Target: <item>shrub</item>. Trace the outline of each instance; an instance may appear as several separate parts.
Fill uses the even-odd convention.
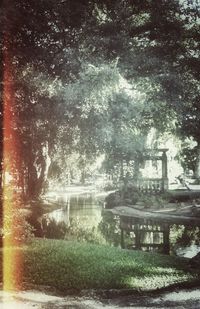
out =
[[[200,241],[199,239],[200,234],[200,230],[199,227],[179,226],[174,225],[171,230],[171,232],[170,236],[172,244],[174,247],[179,246],[187,246],[192,244],[193,243],[199,245]]]
[[[43,236],[47,238],[54,239],[64,239],[67,231],[67,225],[63,222],[57,222],[53,219],[52,218],[46,225],[43,231]]]
[[[26,241],[30,239],[34,236],[33,231],[34,233],[34,228],[27,222],[26,215],[23,209],[16,209],[11,211],[13,212],[11,213],[4,218],[4,224],[2,230],[2,232],[3,238],[7,238],[11,239],[14,243],[18,243]]]

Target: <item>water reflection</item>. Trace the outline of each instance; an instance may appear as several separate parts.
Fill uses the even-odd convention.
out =
[[[110,194],[110,192],[82,192],[78,194],[77,193],[61,192],[55,192],[51,200],[58,205],[58,209],[54,210],[51,212],[45,215],[45,218],[55,221],[57,223],[63,222],[68,227],[75,223],[81,227],[92,228],[98,226],[102,219],[101,215],[104,201],[106,195]],[[159,245],[163,243],[163,234],[158,231],[157,233],[145,232],[141,232],[140,238],[142,243],[146,244],[145,250],[156,250],[155,246],[151,246],[152,242],[155,245]],[[177,255],[190,258],[196,255],[200,250],[200,246],[193,245],[184,248],[180,248],[175,251]],[[133,248],[135,244],[135,237],[134,233],[129,233],[127,241],[127,248]],[[106,239],[110,242],[115,242],[116,234],[114,225],[110,224],[110,228],[113,229],[113,235],[109,230],[104,234],[112,234],[111,239]],[[170,240],[172,246],[172,237],[173,231],[171,231]],[[120,242],[120,231],[119,233],[119,244]]]
[[[192,245],[185,247],[181,247],[176,250],[176,254],[179,256],[187,258],[192,258],[200,252],[200,246],[198,245],[192,244]]]
[[[69,227],[72,221],[79,223],[82,226],[93,227],[98,225],[101,220],[101,213],[103,205],[103,201],[104,199],[102,194],[96,194],[92,192],[92,193],[71,194],[67,194],[59,197],[57,201],[59,208],[49,213],[46,217],[58,223],[63,222]]]

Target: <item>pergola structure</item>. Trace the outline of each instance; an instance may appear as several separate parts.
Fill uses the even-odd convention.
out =
[[[158,148],[156,149],[145,149],[142,155],[142,161],[149,161],[147,160],[156,161],[161,161],[162,165],[162,171],[161,169],[162,174],[161,178],[142,178],[137,180],[136,183],[137,187],[142,191],[159,192],[163,192],[167,190],[168,190],[168,174],[167,157],[166,152],[169,150],[166,148]],[[135,166],[138,168],[140,164],[139,160],[135,160]]]

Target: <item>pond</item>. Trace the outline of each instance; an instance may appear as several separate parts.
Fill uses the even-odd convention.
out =
[[[55,220],[56,223],[64,222],[68,226],[70,226],[71,222],[75,222],[79,224],[83,227],[97,227],[102,218],[101,215],[105,197],[110,192],[98,192],[94,190],[79,190],[78,192],[74,191],[74,192],[65,191],[59,192],[51,192],[51,200],[58,205],[58,209],[54,210],[45,216],[51,220]]]
[[[65,191],[53,191],[49,193],[46,197],[46,199],[57,205],[57,209],[52,211],[45,215],[46,218],[57,223],[63,222],[69,227],[74,223],[80,227],[92,229],[93,227],[97,227],[102,220],[102,210],[104,206],[105,197],[112,192],[110,191],[98,191],[88,187],[78,188],[74,187]],[[200,250],[199,246],[191,245],[193,246],[183,247],[184,248],[178,247],[175,251],[176,255],[182,256],[190,258],[197,254]],[[163,239],[161,234],[154,235],[149,233],[141,236],[145,242],[149,243],[158,244],[162,243]],[[134,240],[130,234],[129,244],[127,245],[128,249],[133,247]]]

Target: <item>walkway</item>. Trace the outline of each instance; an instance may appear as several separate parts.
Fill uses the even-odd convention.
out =
[[[69,296],[63,297],[51,295],[36,291],[30,291],[14,293],[10,293],[0,292],[0,308],[5,309],[33,309],[59,309],[69,308],[84,309],[100,309],[104,308],[111,309],[123,308],[124,309],[128,308],[149,309],[155,309],[159,308],[162,309],[169,308],[184,309],[188,308],[193,309],[200,309],[200,287],[195,289],[175,291],[170,293],[168,292],[162,293],[156,296],[151,295],[131,296],[123,296],[117,297],[110,299],[103,299],[99,300],[91,297],[77,297]]]

